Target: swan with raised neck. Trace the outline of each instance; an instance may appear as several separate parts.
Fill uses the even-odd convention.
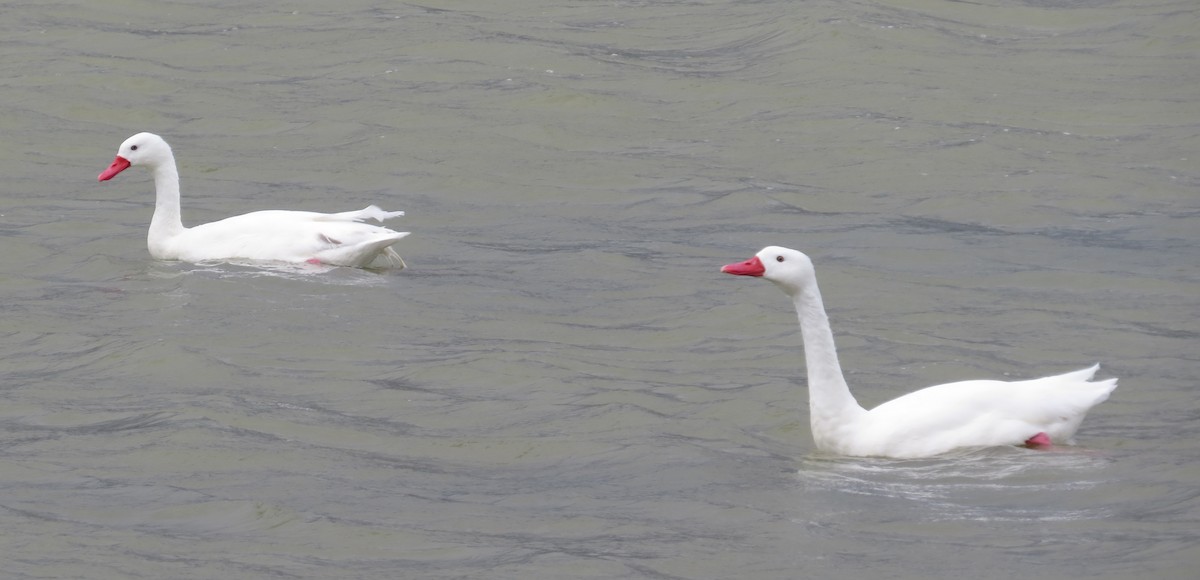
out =
[[[816,446],[822,451],[851,456],[926,457],[959,448],[1010,445],[1044,447],[1054,443],[1071,443],[1078,426],[1090,408],[1106,399],[1116,386],[1116,379],[1090,381],[1100,365],[1064,374],[1022,381],[971,380],[933,386],[894,399],[870,410],[864,409],[850,392],[839,363],[835,344],[810,257],[796,250],[771,245],[746,261],[723,266],[722,273],[767,278],[792,298],[799,319],[807,370],[812,433]]]
[[[152,133],[143,132],[130,137],[122,143],[112,164],[98,176],[98,181],[106,181],[132,166],[146,166],[153,175],[156,194],[155,208],[147,235],[147,245],[151,256],[157,259],[196,262],[234,260],[250,260],[317,263],[344,266],[365,267],[381,257],[392,266],[403,268],[405,263],[390,246],[409,234],[362,222],[368,219],[380,221],[404,215],[402,211],[386,212],[373,205],[360,210],[329,214],[303,211],[277,210],[258,211],[188,228],[184,227],[181,216],[179,176],[173,151],[164,139]]]

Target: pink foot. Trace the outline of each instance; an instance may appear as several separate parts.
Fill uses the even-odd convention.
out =
[[[321,265],[322,263],[319,259],[315,258],[310,258],[306,260],[306,264],[307,263],[315,265]]]
[[[1049,448],[1052,444],[1050,437],[1044,432],[1040,432],[1025,441],[1025,446],[1032,448]]]

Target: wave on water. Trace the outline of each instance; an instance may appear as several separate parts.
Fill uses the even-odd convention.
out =
[[[383,275],[389,270],[352,268],[319,264],[298,264],[283,262],[255,262],[224,261],[193,264],[181,263],[169,263],[165,265],[157,265],[150,269],[150,276],[156,278],[173,278],[189,275],[202,275],[225,279],[270,277],[288,280],[302,280],[334,285],[373,286],[385,284],[390,277]]]
[[[925,520],[1036,521],[1068,521],[1094,519],[1109,515],[1109,510],[1095,502],[1078,504],[1064,499],[1093,490],[1105,482],[1099,474],[1112,461],[1108,457],[1084,450],[1065,448],[1055,451],[1037,451],[1020,448],[1006,449],[970,449],[927,459],[845,458],[813,456],[803,459],[798,478],[807,487],[887,501],[897,500],[919,505]]]

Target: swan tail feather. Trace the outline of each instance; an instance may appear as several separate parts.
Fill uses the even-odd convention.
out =
[[[323,214],[316,218],[317,221],[364,221],[368,219],[372,219],[382,222],[395,217],[405,216],[405,211],[386,211],[373,204],[361,210],[350,211],[330,214]]]

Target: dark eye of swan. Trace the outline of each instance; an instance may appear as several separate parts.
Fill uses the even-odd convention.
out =
[[[776,261],[779,262],[784,262],[785,260],[785,258],[781,255],[776,257]]]
[[[138,145],[133,145],[129,148],[133,151],[134,151],[138,150]]]

